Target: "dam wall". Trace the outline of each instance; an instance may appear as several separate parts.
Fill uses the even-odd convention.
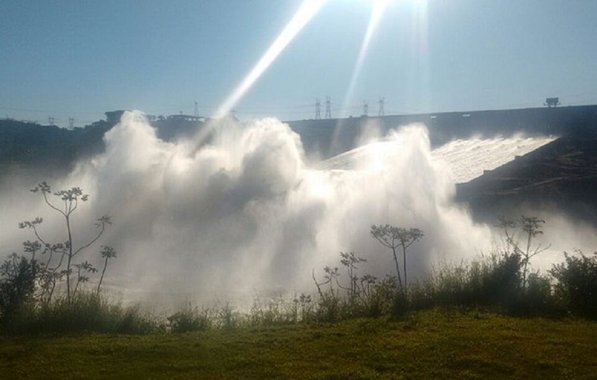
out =
[[[325,159],[354,148],[359,145],[359,136],[377,131],[382,135],[391,129],[413,124],[424,124],[429,129],[432,146],[438,146],[452,140],[474,136],[490,137],[498,135],[510,135],[521,132],[530,135],[580,136],[597,134],[597,105],[585,105],[587,106],[549,107],[516,109],[455,112],[380,116],[365,116],[340,119],[331,119],[287,121],[291,128],[300,135],[307,152],[318,151]]]

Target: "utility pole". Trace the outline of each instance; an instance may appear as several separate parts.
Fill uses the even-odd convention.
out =
[[[196,100],[194,103],[194,116],[196,117],[200,116],[198,114],[198,103]]]
[[[67,120],[69,120],[69,129],[73,129],[74,127],[74,119],[75,118],[71,117]]]
[[[331,99],[328,95],[326,98],[326,106],[325,117],[326,119],[330,119],[332,118],[331,113]]]
[[[379,99],[379,109],[378,116],[384,116],[384,107],[385,97],[384,99],[383,97]]]
[[[363,116],[368,116],[368,102],[366,101],[364,101],[363,106]]]
[[[317,120],[321,119],[321,103],[319,99],[319,98],[316,99],[315,108],[315,119]]]
[[[55,118],[50,116],[49,118],[48,116],[48,122],[50,126],[54,126]]]

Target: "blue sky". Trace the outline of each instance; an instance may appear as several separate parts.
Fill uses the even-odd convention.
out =
[[[284,120],[313,118],[315,98],[332,97],[332,116],[361,115],[363,101],[369,101],[369,114],[377,114],[378,98],[385,97],[385,114],[488,109],[540,106],[547,96],[559,96],[564,105],[597,103],[597,0],[393,0],[387,7],[374,34],[346,109],[342,108],[369,19],[373,0],[329,0],[234,108],[240,119],[271,115]],[[103,111],[118,109],[140,109],[152,114],[193,113],[194,101],[198,102],[200,115],[210,116],[235,88],[285,26],[302,2],[297,0],[156,1],[148,0],[56,1],[1,0],[0,5],[0,116],[44,122],[52,115],[59,125],[66,125],[70,116],[78,127],[103,117]]]

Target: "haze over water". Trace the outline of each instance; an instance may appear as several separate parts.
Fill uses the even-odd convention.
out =
[[[277,119],[264,119],[242,124],[226,119],[219,122],[209,143],[198,146],[193,138],[174,143],[162,141],[140,112],[126,112],[120,123],[105,135],[106,152],[80,163],[67,177],[52,183],[54,190],[78,185],[91,195],[89,202],[81,206],[76,215],[75,240],[80,243],[93,233],[91,221],[104,214],[110,215],[114,223],[100,243],[116,248],[119,257],[111,264],[106,286],[112,294],[130,300],[174,302],[183,299],[206,301],[257,295],[285,294],[312,290],[311,272],[326,265],[337,266],[340,251],[353,251],[367,260],[361,271],[383,277],[392,265],[391,256],[368,234],[372,223],[421,228],[425,234],[423,240],[410,248],[409,271],[420,278],[441,262],[459,262],[491,251],[499,245],[499,238],[492,226],[475,223],[465,208],[453,201],[456,181],[472,178],[492,166],[546,144],[551,138],[515,136],[510,137],[453,141],[432,152],[426,128],[420,125],[397,128],[379,141],[350,155],[350,170],[329,167],[329,163],[307,163],[299,135]],[[16,228],[16,222],[42,216],[45,220],[41,229],[48,240],[61,241],[65,239],[61,222],[36,195],[26,191],[44,178],[17,181],[0,195],[10,201],[0,219],[6,231],[2,250],[15,250],[23,240],[31,239],[27,232]],[[554,245],[553,255],[561,254],[563,249],[581,248],[595,238],[595,231],[581,226],[574,228],[562,218],[554,217],[559,234],[545,236],[566,242],[575,241],[576,247]],[[81,258],[99,264],[97,249],[91,249]],[[481,148],[484,154],[472,154]],[[566,240],[573,234],[578,240]]]

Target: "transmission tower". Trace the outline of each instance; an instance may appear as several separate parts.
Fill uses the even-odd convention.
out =
[[[379,99],[379,109],[378,116],[384,116],[384,107],[385,97],[384,99],[383,97]]]
[[[556,98],[547,98],[545,103],[543,104],[545,105],[549,108],[554,108],[561,104],[558,97],[554,97]]]
[[[368,102],[366,101],[364,101],[363,106],[363,116],[368,116]]]
[[[315,119],[317,120],[321,119],[321,103],[319,98],[316,99],[315,108]]]
[[[48,116],[48,122],[50,126],[54,126],[55,118],[50,116],[49,118]]]
[[[74,127],[74,119],[75,118],[71,117],[68,119],[69,123],[69,129],[73,129]]]
[[[196,100],[194,103],[194,116],[196,117],[200,116],[198,114],[198,103]]]
[[[332,118],[331,113],[331,99],[328,95],[326,98],[326,106],[325,117],[326,119],[330,119]]]

